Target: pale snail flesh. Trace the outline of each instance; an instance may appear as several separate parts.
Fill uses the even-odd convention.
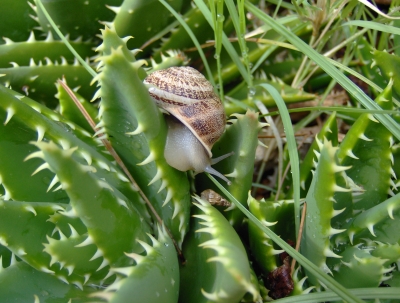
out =
[[[167,117],[168,131],[166,144],[164,152],[164,156],[168,164],[178,170],[183,171],[193,170],[196,174],[204,171],[217,176],[221,178],[230,184],[229,180],[210,166],[231,155],[230,153],[212,160],[211,148],[224,132],[226,119],[223,105],[218,97],[215,93],[211,84],[202,74],[193,68],[189,67],[172,67],[164,70],[155,71],[145,78],[144,83],[148,88],[149,94],[156,103],[158,107],[173,117]]]

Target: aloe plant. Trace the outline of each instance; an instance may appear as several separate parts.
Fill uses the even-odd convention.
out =
[[[396,116],[384,115],[396,113],[399,93],[397,53],[385,49],[396,48],[399,39],[376,34],[351,36],[357,26],[344,22],[345,18],[363,19],[367,14],[363,4],[339,2],[316,9],[304,2],[269,4],[276,12],[273,19],[257,7],[258,1],[170,1],[116,0],[102,1],[38,0],[33,3],[5,1],[0,16],[14,12],[19,18],[7,18],[0,27],[0,138],[0,302],[261,302],[277,299],[288,302],[343,300],[349,302],[381,299],[391,303],[399,300],[400,239],[398,235],[400,200],[397,185],[400,134]],[[228,118],[225,132],[213,149],[214,157],[234,151],[232,156],[216,165],[216,169],[230,178],[233,184],[223,187],[208,175],[177,171],[168,165],[163,155],[168,128],[164,117],[150,97],[142,81],[152,71],[188,63],[203,71],[220,92]],[[263,186],[253,182],[256,152],[266,148],[259,136],[261,130],[279,129],[278,121],[270,119],[271,128],[263,120],[275,103],[279,108],[288,141],[285,149],[281,148],[280,171],[271,193],[263,196],[252,190]],[[315,110],[292,126],[285,106],[326,97],[334,85],[333,78],[353,95],[352,103],[364,105],[369,111],[348,107],[317,107],[327,113],[326,118]],[[326,120],[299,164],[292,128],[298,130],[318,116]],[[346,48],[340,68],[368,82],[368,96],[363,92],[320,53],[330,46],[328,36]],[[198,196],[204,189],[213,189],[232,203],[229,207],[214,205]],[[398,23],[384,24],[389,19],[383,14],[363,26],[397,34]],[[200,46],[215,38],[215,51],[203,51]],[[278,5],[294,14],[280,15]],[[303,228],[299,223],[301,209],[305,211]],[[86,119],[72,100],[83,106]],[[283,172],[290,163],[291,173]],[[393,1],[391,8],[396,12],[397,4]],[[343,124],[348,128],[342,137]],[[307,46],[299,37],[311,42]],[[353,39],[359,46],[351,48]],[[261,39],[251,42],[252,35]]]

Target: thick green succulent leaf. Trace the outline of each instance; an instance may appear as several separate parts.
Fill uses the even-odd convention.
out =
[[[28,142],[38,140],[38,132],[42,123],[43,117],[37,112],[22,102],[14,96],[12,91],[0,85],[0,126],[0,158],[2,159],[0,163],[0,183],[4,189],[3,198],[7,200],[11,199],[23,201],[52,202],[68,202],[68,198],[65,192],[59,191],[46,191],[53,177],[50,172],[41,172],[33,176],[32,174],[41,163],[37,160],[27,162],[23,160],[29,155],[38,149]]]
[[[19,257],[37,269],[47,273],[53,272],[49,268],[50,256],[42,253],[44,247],[42,243],[46,241],[46,236],[51,234],[54,229],[54,224],[47,221],[56,211],[64,210],[61,204],[36,202],[36,203],[21,202],[0,200],[0,227],[1,243]]]
[[[318,141],[313,141],[308,152],[304,158],[300,166],[301,196],[305,196],[306,192],[310,185],[312,178],[312,170],[314,163],[317,159],[316,154],[315,156],[314,150],[319,152],[319,148],[317,142]],[[326,121],[317,135],[318,139],[321,141],[323,141],[325,137],[327,140],[331,141],[333,146],[338,146],[338,131],[336,119],[336,113],[333,113]]]
[[[108,273],[108,269],[98,270],[102,264],[102,259],[92,260],[96,252],[96,247],[79,247],[79,244],[87,238],[87,232],[85,227],[82,228],[82,222],[77,218],[71,218],[65,215],[60,218],[59,213],[68,213],[64,205],[51,203],[8,201],[0,200],[1,204],[0,217],[1,221],[0,225],[1,243],[22,260],[37,270],[45,273],[50,274],[67,283],[75,284],[80,288],[89,281],[92,283],[99,283]],[[65,234],[61,230],[58,226],[59,221],[64,221],[64,224],[68,224],[68,230],[64,229]],[[77,229],[81,231],[82,235],[78,234]],[[54,219],[58,217],[58,221]]]
[[[37,302],[44,303],[54,303],[67,302],[70,300],[75,303],[88,302],[93,302],[93,299],[89,297],[91,293],[95,293],[96,289],[88,287],[83,287],[82,290],[73,285],[69,285],[63,282],[51,275],[36,270],[30,266],[23,262],[18,262],[7,268],[0,270],[0,302],[16,302],[33,303]],[[35,301],[35,295],[38,300],[40,301]]]
[[[78,147],[63,150],[53,143],[46,143],[43,142],[35,144],[42,150],[34,156],[44,159],[46,165],[57,177],[62,187],[67,193],[70,199],[71,215],[79,217],[88,229],[88,234],[86,238],[80,245],[82,247],[93,244],[97,246],[96,258],[100,257],[103,258],[103,267],[109,264],[113,266],[119,266],[129,264],[124,252],[141,252],[143,248],[137,243],[138,238],[143,241],[147,239],[144,233],[152,231],[147,222],[143,217],[121,192],[94,174],[96,170],[93,166],[87,165],[83,165],[73,158],[72,154],[76,152]]]
[[[74,61],[74,57],[64,43],[59,40],[54,40],[54,39],[50,31],[45,40],[36,40],[35,35],[32,31],[29,38],[29,39],[23,42],[14,42],[8,39],[7,39],[5,44],[0,45],[0,67],[5,68],[10,67],[11,63],[16,66],[29,66],[31,61],[37,62],[41,61],[44,62],[47,60],[54,62],[64,57],[71,65]],[[94,56],[93,45],[87,42],[84,43],[80,42],[69,41],[73,48],[84,58],[88,58]]]
[[[167,127],[163,117],[150,97],[146,88],[141,82],[142,62],[135,61],[133,56],[126,47],[125,43],[111,30],[106,28],[103,32],[104,42],[99,48],[104,54],[100,59],[101,73],[96,77],[101,87],[97,93],[102,97],[100,108],[101,120],[100,124],[118,153],[142,190],[151,202],[166,225],[171,231],[178,243],[181,243],[188,227],[190,198],[189,185],[186,173],[175,170],[167,164],[163,155],[166,137]]]
[[[388,267],[389,266],[393,263],[398,262],[400,261],[400,247],[399,243],[389,244],[391,243],[385,243],[368,239],[364,239],[365,244],[368,249],[373,248],[370,252],[372,256],[379,258],[383,260],[384,260],[384,266]]]
[[[370,43],[366,39],[365,37],[361,37],[357,42],[357,51],[360,57],[358,57],[362,64],[361,69],[364,75],[375,83],[380,87],[383,88],[387,85],[387,81],[382,76],[379,72],[377,66],[373,66],[374,54],[374,50]],[[379,93],[372,88],[370,88],[376,97]]]
[[[31,30],[37,25],[35,21],[31,18],[29,18],[29,15],[32,14],[32,10],[29,5],[27,1],[3,0],[1,4],[2,8],[0,12],[0,20],[3,20],[0,24],[0,32],[3,39],[0,39],[0,44],[4,43],[4,36],[14,41],[24,41],[28,39]]]
[[[38,149],[29,142],[34,141],[53,141],[66,148],[73,146],[79,146],[79,161],[92,165],[96,168],[96,174],[118,189],[134,203],[144,216],[148,216],[146,208],[139,201],[139,196],[127,179],[111,161],[109,155],[104,154],[105,148],[86,131],[45,107],[32,100],[0,85],[0,116],[4,122],[0,125],[1,139],[0,151],[4,160],[0,162],[0,172],[2,184],[5,190],[5,199],[45,202],[68,202],[67,194],[57,185],[57,179],[47,171],[39,171],[31,177],[41,163],[35,159],[23,162],[30,154]]]
[[[113,23],[117,33],[120,37],[133,36],[134,38],[128,44],[128,48],[139,48],[151,37],[158,33],[167,26],[172,19],[171,15],[165,7],[157,0],[125,0],[121,6],[112,8],[116,14]],[[180,11],[183,0],[173,0],[168,2],[176,11]]]
[[[161,57],[161,61],[157,62],[153,59],[151,59],[151,65],[152,67],[151,72],[153,72],[159,70],[166,69],[172,67],[180,66],[184,66],[188,64],[189,60],[184,53],[180,51],[170,50],[165,52],[166,54],[167,55],[162,54]]]
[[[287,222],[287,218],[293,215],[294,208],[293,201],[267,201],[263,200],[259,201],[255,199],[249,194],[248,200],[249,210],[255,217],[286,241],[295,241],[294,229],[294,221],[290,222]],[[281,265],[279,260],[278,255],[283,252],[279,247],[275,246],[272,240],[261,230],[254,223],[250,222],[248,227],[250,247],[253,256],[265,275],[266,275]]]
[[[400,194],[398,194],[373,207],[358,214],[347,223],[347,234],[351,242],[358,243],[362,239],[367,238],[371,238],[378,241],[394,244],[400,240],[398,233],[393,231],[399,225],[400,203]]]
[[[400,271],[396,271],[392,273],[392,278],[386,281],[385,283],[386,283],[392,287],[400,287]]]
[[[248,193],[252,184],[254,160],[256,148],[258,144],[258,133],[263,125],[258,120],[258,113],[248,110],[245,115],[238,114],[232,115],[232,119],[227,122],[231,123],[226,126],[226,130],[219,141],[215,144],[212,151],[214,158],[234,151],[234,154],[225,159],[213,166],[217,171],[226,175],[232,182],[227,188],[234,197],[244,205],[246,205]],[[238,209],[233,206],[223,214],[228,218],[229,222],[235,227],[240,226],[244,217],[243,213]],[[196,183],[197,189],[201,191],[210,188],[214,188],[218,191],[209,179],[204,175],[200,175]]]
[[[72,122],[80,126],[86,130],[90,133],[93,132],[93,129],[75,104],[71,97],[70,97],[65,89],[61,85],[57,83],[57,91],[58,89],[57,97],[60,103],[60,114],[67,119]],[[90,103],[84,98],[77,93],[74,93],[77,98],[86,111],[93,120],[93,121],[98,122],[97,120],[98,110]]]
[[[104,283],[109,283],[104,281],[109,274],[109,267],[104,266],[102,258],[96,258],[95,256],[97,249],[95,245],[91,245],[81,246],[80,244],[86,240],[88,236],[87,231],[80,233],[76,230],[75,226],[83,223],[77,218],[72,218],[66,215],[69,211],[65,211],[51,216],[48,220],[56,225],[55,229],[57,232],[47,236],[46,242],[42,243],[44,247],[43,251],[51,257],[50,265],[54,264],[59,265],[60,269],[65,268],[67,272],[57,273],[61,270],[56,271],[58,278],[64,281],[68,281],[76,285],[80,288],[85,285]],[[59,227],[61,221],[68,222],[68,230],[61,231]],[[114,276],[111,281],[116,277]]]
[[[387,196],[392,192],[390,187],[395,185],[391,179],[393,172],[391,167],[393,159],[391,148],[393,141],[393,137],[391,133],[370,114],[362,114],[356,121],[346,135],[341,144],[338,152],[339,164],[346,166],[352,166],[345,173],[353,180],[355,184],[363,189],[363,193],[354,202],[354,209],[361,210],[368,209],[386,200]],[[392,99],[392,81],[376,99],[377,104],[384,109],[390,110],[393,108]]]
[[[11,86],[20,93],[25,94],[34,99],[42,102],[51,108],[55,108],[58,103],[54,96],[57,92],[55,82],[63,77],[68,81],[69,85],[73,88],[80,87],[79,92],[82,96],[90,100],[93,96],[94,88],[90,86],[91,76],[84,67],[78,64],[77,61],[73,64],[68,64],[65,59],[61,59],[60,62],[47,60],[43,65],[41,61],[37,62],[31,61],[29,66],[17,66],[10,68],[0,68],[0,74],[4,74],[4,76],[0,78],[0,83],[6,86]]]
[[[185,240],[183,247],[183,252],[187,262],[181,266],[181,282],[179,302],[191,302],[195,303],[204,302],[226,302],[232,303],[239,302],[247,291],[257,297],[258,293],[250,280],[251,278],[249,263],[246,252],[240,239],[233,228],[220,212],[213,207],[206,201],[196,198],[197,203],[195,203],[196,209],[190,232]]]
[[[333,268],[333,274],[336,280],[348,288],[377,287],[386,279],[385,274],[393,270],[393,268],[387,267],[384,266],[385,260],[375,257],[370,254],[368,249],[366,250],[350,246],[341,254],[342,258],[341,262]]]
[[[306,196],[307,208],[303,234],[301,242],[301,251],[305,256],[322,270],[327,273],[331,272],[326,263],[326,259],[330,257],[337,258],[340,257],[331,250],[330,237],[343,231],[332,228],[331,223],[331,219],[341,211],[335,211],[333,205],[335,192],[350,191],[337,185],[335,175],[340,172],[348,168],[338,165],[336,157],[337,147],[333,147],[331,141],[324,140],[323,143],[316,138],[320,151],[316,153],[318,161],[311,185]],[[319,285],[319,281],[315,278],[313,274],[306,271],[308,277],[315,287]]]
[[[144,256],[133,253],[126,255],[130,258],[135,261],[136,265],[127,267],[117,268],[112,268],[113,272],[120,274],[122,278],[118,279],[112,284],[107,287],[104,291],[96,293],[94,297],[101,297],[110,303],[128,302],[143,303],[153,302],[156,303],[176,303],[178,299],[179,289],[179,266],[176,251],[171,240],[164,230],[158,229],[158,240],[149,234],[152,244],[150,245],[142,241],[138,241],[146,251],[146,255]]]
[[[394,96],[398,99],[400,95],[400,74],[399,70],[400,62],[400,57],[393,54],[389,54],[387,51],[382,51],[374,50],[372,54],[373,54],[373,58],[376,64],[379,68],[383,77],[388,83],[393,79],[393,92]]]
[[[107,8],[107,4],[109,6],[121,5],[122,0],[98,0],[94,1],[74,0],[59,0],[55,1],[49,0],[41,0],[46,9],[56,24],[64,35],[69,35],[73,39],[79,38],[84,40],[93,39],[97,35],[99,30],[102,26],[99,21],[111,21],[114,15],[112,11]],[[47,19],[39,8],[34,7],[35,11],[37,15],[39,24],[45,32],[52,29]]]

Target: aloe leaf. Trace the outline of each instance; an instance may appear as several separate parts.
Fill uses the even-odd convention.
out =
[[[124,252],[141,252],[143,248],[136,242],[136,238],[146,240],[145,233],[151,230],[146,221],[133,205],[129,203],[127,198],[115,188],[111,186],[94,174],[95,170],[91,165],[83,165],[78,162],[71,156],[78,149],[75,147],[64,150],[61,149],[52,142],[48,143],[41,142],[36,144],[42,151],[35,156],[43,159],[49,168],[57,177],[62,187],[68,194],[72,208],[72,214],[79,217],[86,226],[88,230],[88,234],[85,240],[80,244],[82,247],[93,244],[97,246],[96,257],[103,258],[103,267],[109,264],[115,266],[127,264],[127,259]]]
[[[362,114],[356,121],[348,132],[340,146],[338,153],[338,157],[341,165],[346,166],[352,166],[345,172],[355,183],[363,189],[362,194],[358,196],[353,207],[359,210],[367,209],[378,204],[386,199],[391,187],[394,183],[391,179],[392,171],[391,167],[393,158],[391,150],[393,139],[392,134],[370,114]],[[389,110],[393,109],[392,98],[392,82],[391,82],[376,99],[377,104],[383,108]]]
[[[31,61],[29,66],[15,66],[11,68],[0,68],[0,74],[4,74],[4,76],[0,78],[0,83],[6,86],[11,86],[22,94],[27,95],[38,101],[41,101],[51,108],[55,108],[58,103],[54,96],[57,92],[55,84],[56,81],[64,76],[72,88],[80,86],[79,93],[87,99],[91,99],[94,91],[94,88],[90,86],[91,77],[83,67],[75,62],[74,64],[68,64],[65,59],[61,59],[60,62],[53,62],[47,59],[45,65],[41,61],[37,62]]]
[[[86,130],[90,133],[93,132],[93,129],[80,111],[77,107],[72,99],[64,88],[58,83],[56,84],[58,92],[56,97],[59,99],[60,107],[60,114],[70,121],[80,126]],[[77,93],[74,93],[77,98],[86,111],[93,120],[93,121],[97,121],[98,110],[84,98]]]
[[[293,213],[293,201],[267,201],[263,200],[259,201],[255,199],[249,194],[248,200],[249,210],[255,217],[277,234],[279,234],[283,240],[287,241],[289,240],[294,241],[295,237],[294,232],[294,222],[286,222],[285,218],[290,217]],[[261,268],[265,276],[267,275],[281,265],[278,256],[278,255],[284,251],[276,247],[271,239],[252,222],[249,222],[249,240],[251,251],[257,263]]]
[[[340,258],[332,250],[329,239],[333,235],[342,232],[342,230],[337,230],[331,227],[331,218],[341,212],[335,212],[333,205],[333,197],[335,192],[344,191],[349,191],[348,189],[339,187],[336,183],[335,174],[346,169],[346,167],[338,166],[335,156],[338,147],[333,147],[330,141],[325,140],[318,143],[320,150],[317,154],[318,161],[314,176],[306,197],[307,207],[306,217],[301,246],[301,252],[322,270],[327,273],[331,273],[326,263],[326,258]],[[318,279],[311,273],[306,272],[313,285],[319,285]]]
[[[101,72],[97,78],[101,86],[98,93],[102,98],[100,109],[102,131],[109,137],[110,141],[144,193],[153,204],[156,210],[166,225],[171,231],[178,243],[181,243],[188,227],[190,198],[188,181],[186,173],[175,170],[167,164],[163,155],[166,137],[167,127],[164,119],[149,94],[140,77],[143,71],[141,67],[143,62],[134,60],[133,54],[129,52],[125,44],[111,28],[103,30],[104,42],[99,48],[105,55],[101,57]]]
[[[171,20],[171,16],[163,5],[157,0],[129,0],[123,2],[121,6],[113,7],[112,8],[116,14],[114,19],[113,24],[119,36],[123,37],[130,36],[135,38],[128,43],[129,48],[140,48],[146,41],[150,37],[155,35],[167,25]],[[182,0],[168,1],[175,11],[180,11],[182,4]],[[157,19],[153,17],[157,15]]]
[[[22,16],[29,16],[32,12],[32,10],[27,2],[23,1],[5,0],[1,2],[3,8],[0,13],[0,17],[2,21],[0,25],[0,31],[2,38],[6,37],[14,41],[24,41],[28,39],[30,32],[37,24],[33,19],[27,17],[23,18]],[[3,39],[0,39],[0,44],[4,43]]]
[[[309,187],[312,180],[312,170],[316,156],[314,151],[320,151],[318,146],[317,141],[313,141],[308,152],[304,158],[300,166],[300,181],[302,192],[301,196],[305,195],[307,190]],[[333,113],[327,120],[319,132],[317,136],[320,141],[324,140],[324,138],[332,142],[333,147],[338,145],[338,131],[336,119],[336,113]]]
[[[26,41],[20,42],[14,42],[10,39],[7,39],[5,44],[0,45],[0,67],[5,68],[10,66],[12,61],[14,65],[25,66],[29,66],[30,61],[38,62],[40,61],[45,62],[46,58],[51,61],[54,62],[63,58],[70,64],[74,62],[74,57],[63,42],[54,39],[51,32],[49,32],[45,40],[37,40],[33,31],[31,32],[29,37]],[[69,42],[83,58],[93,57],[95,54],[92,48],[92,44],[87,42],[79,42],[69,41]]]
[[[341,285],[332,278],[327,275],[323,272],[309,260],[304,256],[298,252],[267,227],[264,225],[253,215],[238,201],[214,178],[208,174],[208,176],[221,191],[245,214],[248,219],[252,221],[255,225],[268,235],[272,240],[289,254],[292,258],[296,259],[298,263],[311,272],[327,287],[332,290],[338,295],[349,302],[364,302],[356,296]],[[298,297],[292,297],[296,300],[298,300]]]
[[[32,100],[0,85],[0,112],[4,122],[0,126],[0,130],[5,135],[0,137],[3,143],[0,145],[0,149],[4,156],[0,164],[0,171],[3,186],[6,190],[6,199],[47,202],[67,202],[66,193],[62,190],[54,176],[47,171],[38,171],[31,177],[40,164],[36,159],[24,162],[24,159],[37,150],[30,142],[43,140],[56,142],[65,148],[73,146],[79,146],[79,161],[92,165],[96,168],[96,173],[100,178],[104,178],[108,183],[117,188],[139,209],[145,218],[149,215],[143,204],[139,203],[139,196],[128,180],[110,160],[110,155],[104,154],[106,148],[97,145],[102,142],[94,139],[90,134],[54,112]]]
[[[204,302],[239,302],[246,292],[257,294],[257,290],[253,286],[250,281],[250,269],[246,253],[242,243],[235,231],[222,214],[215,209],[206,201],[196,198],[196,211],[192,223],[193,225],[190,232],[185,240],[183,247],[183,252],[187,261],[181,268],[181,285],[179,298],[180,302],[191,302],[195,303]]]
[[[107,8],[106,5],[113,6],[121,4],[122,0],[108,0],[88,1],[90,2],[75,0],[60,0],[56,1],[46,0],[41,0],[41,1],[48,12],[52,17],[56,25],[65,35],[68,34],[73,39],[84,39],[82,40],[92,39],[97,35],[99,30],[102,26],[99,21],[111,21],[114,15],[112,11]],[[38,4],[34,9],[38,19],[37,19],[43,31],[53,30],[39,5]],[[37,4],[37,0],[34,2]]]
[[[40,164],[40,161],[35,160],[31,161],[24,161],[28,155],[37,150],[30,142],[38,140],[38,133],[37,128],[40,124],[41,117],[37,112],[25,105],[12,95],[12,91],[0,86],[0,125],[0,156],[2,160],[0,163],[0,182],[5,189],[3,198],[7,200],[11,199],[23,201],[52,202],[60,202],[67,203],[68,198],[65,192],[59,191],[46,191],[53,177],[50,172],[42,172],[33,176],[32,174]],[[28,118],[37,118],[35,123],[37,127],[30,127],[25,124]],[[18,110],[19,106],[23,109],[32,110],[29,114],[22,110]]]
[[[44,303],[53,303],[66,302],[73,299],[73,303],[89,302],[93,302],[93,299],[89,298],[90,294],[95,292],[94,288],[85,287],[81,290],[74,285],[69,285],[61,281],[53,276],[36,270],[23,262],[17,262],[17,263],[7,268],[0,270],[0,282],[1,286],[0,297],[0,301],[5,302],[29,302],[33,303],[37,302]],[[35,301],[35,295],[38,300],[40,301]]]
[[[361,67],[364,76],[376,83],[379,87],[383,89],[386,85],[386,80],[380,75],[378,66],[373,66],[374,58],[374,50],[373,48],[364,37],[361,37],[358,42],[357,50],[359,54],[359,58],[363,64]],[[372,87],[371,88],[375,95],[377,95],[380,93]]]
[[[385,274],[393,270],[390,266],[386,267],[384,265],[386,261],[380,258],[372,256],[368,250],[350,246],[341,254],[342,258],[340,263],[335,267],[333,272],[336,280],[348,288],[377,287],[385,280]]]
[[[257,136],[259,131],[264,125],[258,122],[258,114],[250,110],[243,115],[239,114],[232,115],[225,132],[219,141],[214,145],[213,150],[214,156],[220,156],[233,151],[234,154],[214,166],[216,170],[226,174],[232,183],[227,188],[234,197],[246,206],[247,196],[252,184],[253,168],[256,148],[258,144],[258,140]],[[232,225],[237,228],[241,225],[244,217],[241,211],[232,206],[224,214]],[[212,185],[204,176],[197,181],[199,191],[207,189]]]
[[[59,204],[42,203],[38,202],[34,203],[8,201],[0,200],[1,216],[1,240],[2,244],[12,251],[12,252],[37,269],[47,273],[53,272],[49,268],[50,256],[42,253],[43,249],[42,243],[46,241],[46,235],[48,235],[54,230],[54,224],[47,221],[52,214],[65,209]]]
[[[400,207],[400,193],[375,206],[358,214],[347,223],[347,233],[351,242],[355,241],[357,244],[360,240],[356,240],[371,237],[378,241],[395,244],[400,238],[396,233],[392,234],[390,233],[400,224],[397,219],[394,218],[398,216]]]
[[[179,287],[179,267],[176,252],[173,244],[166,232],[158,229],[158,240],[149,234],[152,245],[139,241],[139,242],[146,252],[145,256],[132,253],[126,256],[135,261],[136,265],[127,267],[111,268],[112,271],[121,275],[121,278],[117,279],[114,283],[108,286],[104,291],[95,293],[94,297],[104,298],[108,303],[131,302],[134,297],[134,302],[141,303],[146,303],[150,302],[159,303],[174,303],[178,301]]]

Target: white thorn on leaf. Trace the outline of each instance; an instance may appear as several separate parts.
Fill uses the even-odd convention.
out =
[[[355,153],[352,152],[352,150],[348,150],[346,153],[346,155],[354,159],[358,160],[359,158],[353,154]]]
[[[127,132],[126,135],[137,135],[143,132],[144,130],[143,126],[140,124],[139,123],[137,127],[134,131],[130,132]]]
[[[31,176],[32,176],[41,171],[41,170],[48,169],[50,167],[48,163],[46,162],[44,163],[37,168],[32,174]]]
[[[37,137],[37,142],[41,142],[43,138],[45,133],[45,129],[44,127],[39,125],[38,127],[37,125],[36,131],[37,129],[38,139]]]
[[[373,227],[374,229],[374,225],[375,224],[371,223],[367,225],[367,227],[371,234],[375,237],[377,236],[375,234],[374,231]]]
[[[107,266],[108,264],[109,266],[109,261],[104,258],[102,263],[96,271],[98,271]]]
[[[56,175],[55,175],[52,180],[48,187],[46,192],[49,192],[54,186],[57,182],[59,182],[58,176]]]
[[[155,156],[153,152],[150,152],[149,156],[140,163],[136,164],[139,166],[145,165],[155,160]]]
[[[37,217],[37,214],[35,210],[31,205],[27,205],[26,207],[25,205],[25,209],[28,211],[33,213],[35,217],[36,215]]]
[[[7,115],[4,123],[2,124],[6,125],[7,125],[7,124],[13,116],[15,113],[15,112],[14,108],[10,107],[8,107],[6,111],[7,111]]]
[[[155,176],[153,178],[148,184],[148,186],[159,180],[163,176],[162,171],[159,167],[157,167],[157,171]]]
[[[168,188],[167,193],[167,195],[164,202],[162,206],[163,207],[171,200],[173,196],[173,192],[171,188]]]
[[[88,235],[88,236],[84,241],[77,245],[74,246],[76,247],[83,247],[94,243],[93,239]]]
[[[371,139],[367,137],[366,137],[364,133],[363,133],[359,135],[359,137],[361,140],[368,141],[373,141],[373,139]]]

